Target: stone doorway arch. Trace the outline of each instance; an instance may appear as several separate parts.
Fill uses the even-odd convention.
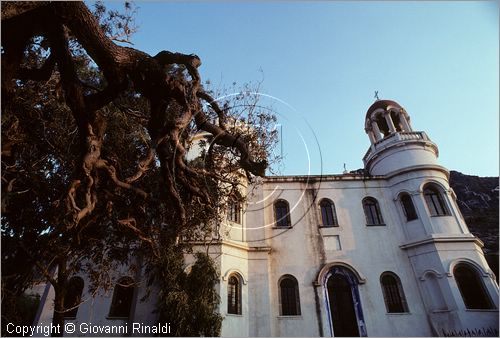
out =
[[[359,284],[364,283],[364,279],[354,270],[348,264],[341,264],[337,265],[330,265],[327,271],[322,269],[323,274],[322,283],[325,301],[331,336],[367,336],[362,307],[359,292]]]

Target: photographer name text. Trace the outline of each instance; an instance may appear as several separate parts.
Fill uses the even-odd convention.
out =
[[[8,323],[6,329],[9,334],[15,334],[21,336],[50,336],[53,334],[102,334],[120,334],[125,335],[130,333],[133,334],[170,334],[171,330],[170,323],[151,325],[136,322],[119,325],[97,325],[90,323],[74,323],[68,322],[63,325],[43,324],[35,326],[24,326],[16,325],[12,323]]]

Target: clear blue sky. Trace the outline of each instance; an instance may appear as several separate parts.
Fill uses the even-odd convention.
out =
[[[264,103],[273,105],[279,115],[283,130],[283,147],[286,158],[280,174],[307,174],[309,168],[305,143],[311,159],[311,173],[337,174],[342,172],[344,162],[348,170],[363,168],[362,158],[370,144],[364,129],[364,119],[367,108],[374,102],[374,91],[378,90],[381,99],[391,99],[400,103],[410,113],[414,130],[425,131],[439,147],[441,164],[448,168],[479,176],[498,176],[499,170],[499,16],[497,1],[395,2],[258,2],[254,3],[208,2],[181,3],[169,2],[140,2],[136,22],[140,29],[133,39],[135,47],[153,55],[162,50],[197,54],[203,61],[200,71],[204,80],[209,79],[215,84],[242,83],[264,79],[261,92],[276,98],[263,97]]]

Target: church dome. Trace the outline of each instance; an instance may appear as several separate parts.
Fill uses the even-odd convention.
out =
[[[404,108],[394,101],[390,100],[377,100],[368,108],[365,119],[365,130],[370,138],[372,144],[397,132],[411,132],[410,119]]]
[[[379,109],[388,110],[388,108],[397,108],[402,109],[402,108],[397,102],[390,100],[376,100],[368,109],[366,115],[366,119],[370,119],[372,113]]]

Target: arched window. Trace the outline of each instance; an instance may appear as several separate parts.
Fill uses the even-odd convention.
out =
[[[291,227],[290,213],[289,206],[288,202],[284,200],[277,200],[274,204],[276,227]]]
[[[386,309],[388,313],[403,313],[408,312],[408,308],[403,289],[399,277],[395,274],[391,272],[385,272],[380,276],[380,281],[384,298]]]
[[[242,315],[241,300],[241,284],[240,279],[234,274],[229,277],[228,284],[228,314],[235,314]]]
[[[64,308],[70,310],[64,313],[64,318],[76,318],[78,310],[79,305],[81,302],[81,298],[84,286],[84,282],[82,278],[75,276],[70,279],[67,284],[67,288],[66,293],[64,300]]]
[[[239,224],[241,224],[241,205],[238,201],[234,200],[231,200],[228,204],[228,206],[227,219],[232,222]]]
[[[128,277],[124,277],[119,279],[114,289],[112,301],[109,314],[109,317],[113,317],[128,318],[130,314],[132,303],[134,291],[134,282],[132,278]]]
[[[424,197],[431,216],[444,216],[449,215],[449,212],[442,195],[438,188],[432,185],[426,185],[423,192],[424,193]]]
[[[480,279],[481,278],[475,269],[464,263],[459,263],[454,269],[454,276],[463,299],[465,305],[467,309],[490,309],[494,308],[492,301],[488,295],[483,283]]]
[[[365,214],[366,220],[367,225],[384,225],[384,222],[379,207],[377,200],[371,197],[367,197],[363,199],[363,206]]]
[[[280,294],[280,315],[285,316],[292,316],[301,314],[300,307],[300,303],[298,283],[294,277],[290,275],[286,275],[281,278],[279,284]]]
[[[407,221],[409,221],[414,220],[418,218],[412,199],[410,195],[406,193],[402,193],[400,196],[400,200],[402,207],[404,213]]]
[[[322,226],[327,227],[334,226],[338,226],[338,223],[335,208],[333,202],[327,199],[322,199],[320,203],[321,212],[322,220]]]

